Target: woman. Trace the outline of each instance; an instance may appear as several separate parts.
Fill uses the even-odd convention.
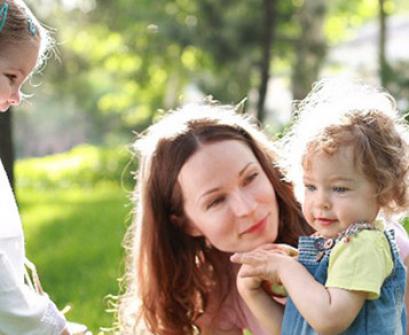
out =
[[[282,174],[275,165],[276,155],[268,139],[247,119],[236,114],[232,106],[208,105],[190,105],[165,116],[162,120],[150,127],[136,143],[136,147],[140,154],[140,164],[135,195],[137,205],[134,222],[127,233],[128,260],[126,279],[127,290],[120,302],[119,311],[121,334],[143,334],[143,324],[153,334],[192,334],[199,330],[201,334],[226,335],[242,334],[244,328],[250,329],[254,335],[265,334],[237,293],[235,281],[239,268],[228,260],[233,252],[252,250],[268,242],[285,243],[295,246],[299,235],[310,233],[299,207],[293,196],[291,185],[282,181]]]

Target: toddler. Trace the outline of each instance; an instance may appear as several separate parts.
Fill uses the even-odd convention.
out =
[[[285,307],[282,325],[282,334],[372,334],[406,334],[406,323],[404,301],[406,273],[398,252],[393,231],[384,228],[401,213],[409,208],[409,149],[408,130],[405,122],[400,120],[394,99],[389,95],[369,86],[356,82],[341,80],[323,80],[317,84],[307,98],[299,105],[297,122],[284,139],[288,175],[295,186],[306,220],[317,231],[314,235],[299,238],[299,258],[288,257],[282,246],[265,246],[251,252],[232,255],[232,261],[244,264],[240,270],[238,282],[239,291],[255,315],[269,328],[268,313],[271,302],[261,288],[261,280],[283,284],[289,296]]]

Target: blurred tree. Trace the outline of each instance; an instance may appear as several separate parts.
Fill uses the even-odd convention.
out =
[[[270,76],[271,54],[273,48],[275,55],[289,54],[291,45],[288,40],[275,41],[273,31],[278,31],[285,35],[294,10],[294,3],[275,0],[227,0],[222,2],[214,0],[189,1],[181,0],[138,1],[124,0],[115,1],[99,0],[95,2],[95,8],[86,13],[74,5],[67,13],[61,10],[62,6],[53,8],[49,14],[51,20],[63,28],[58,39],[65,42],[61,46],[62,63],[58,66],[51,66],[46,75],[55,85],[54,90],[74,97],[81,109],[87,112],[86,120],[95,131],[91,136],[91,141],[98,143],[112,137],[112,133],[129,133],[130,129],[143,129],[152,119],[159,108],[169,108],[178,105],[181,97],[188,95],[187,88],[197,89],[205,94],[211,93],[217,100],[230,103],[239,101],[254,87],[258,87],[258,102],[260,113],[263,109],[268,80]]]
[[[259,111],[258,118],[263,120],[264,102],[270,77],[280,72],[286,76],[292,73],[292,87],[295,99],[302,98],[317,78],[328,47],[345,38],[350,30],[376,15],[377,4],[376,0],[336,0],[329,2],[321,0],[224,0],[158,0],[153,2],[146,0],[54,0],[36,0],[35,7],[51,26],[58,26],[57,37],[59,43],[61,63],[51,62],[46,69],[44,84],[35,90],[38,96],[46,96],[38,90],[47,91],[48,99],[58,99],[52,104],[45,102],[38,108],[63,118],[62,125],[55,133],[55,141],[61,141],[61,134],[72,132],[73,127],[67,128],[66,124],[73,124],[83,132],[71,135],[77,139],[97,144],[105,143],[114,144],[131,142],[131,130],[141,131],[154,119],[161,108],[172,108],[195,95],[213,94],[214,98],[225,103],[236,103],[248,94],[252,111]]]
[[[318,79],[319,72],[325,59],[327,47],[327,42],[324,29],[327,11],[328,2],[324,0],[304,0],[303,4],[299,9],[295,17],[298,24],[299,33],[299,37],[296,42],[295,53],[295,62],[292,74],[292,86],[293,98],[297,100],[303,99],[311,89],[311,84]]]
[[[379,74],[381,81],[382,86],[385,87],[388,85],[390,68],[387,61],[386,54],[386,47],[387,25],[387,14],[385,8],[385,0],[378,0],[379,14],[378,13],[379,21],[379,42],[378,46],[379,64]]]
[[[257,119],[261,122],[263,122],[265,118],[265,110],[264,108],[269,78],[270,80],[270,69],[272,45],[274,45],[274,33],[276,28],[276,24],[278,16],[277,9],[277,0],[263,0],[264,12],[263,22],[262,37],[262,43],[261,47],[262,51],[262,57],[260,67],[260,76],[261,78],[258,92],[257,113]]]
[[[12,126],[11,128],[12,120],[12,113],[10,108],[9,110],[0,114],[0,158],[7,174],[10,184],[14,190],[14,172],[13,168],[14,164],[14,153],[12,131]]]

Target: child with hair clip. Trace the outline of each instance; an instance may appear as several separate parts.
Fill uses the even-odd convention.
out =
[[[272,301],[261,287],[262,280],[283,285],[289,296],[284,311],[281,334],[301,335],[306,334],[371,334],[406,334],[406,322],[404,300],[406,275],[395,240],[394,231],[387,228],[400,214],[409,208],[409,131],[404,121],[399,118],[394,99],[389,95],[374,88],[357,82],[344,80],[323,80],[314,86],[313,90],[299,106],[297,120],[291,131],[283,138],[284,148],[287,155],[285,162],[289,178],[293,182],[306,219],[310,226],[316,230],[315,235],[300,237],[298,259],[287,255],[286,249],[279,245],[266,245],[250,252],[233,254],[231,261],[243,264],[238,277],[237,284],[240,293],[250,308],[267,330],[271,326],[269,322],[269,312]]]
[[[64,317],[46,294],[38,294],[24,282],[24,268],[25,256],[23,232],[17,207],[13,194],[3,167],[0,161],[0,321],[0,334],[9,335],[47,335],[70,334]],[[21,87],[37,65],[41,64],[52,44],[48,32],[39,23],[23,1],[13,0],[0,0],[0,111],[5,111],[11,106],[17,106],[21,101]]]

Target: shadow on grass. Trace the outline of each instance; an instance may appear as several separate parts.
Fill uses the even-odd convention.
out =
[[[26,235],[27,255],[37,266],[44,288],[57,304],[61,308],[68,304],[72,306],[72,311],[68,313],[67,318],[74,321],[84,323],[95,333],[100,327],[110,327],[114,317],[105,311],[108,307],[105,297],[111,294],[118,295],[118,284],[117,279],[122,275],[124,262],[123,251],[121,246],[124,233],[129,222],[131,209],[129,201],[124,191],[117,187],[111,186],[92,190],[60,190],[46,191],[20,190],[18,194]]]

